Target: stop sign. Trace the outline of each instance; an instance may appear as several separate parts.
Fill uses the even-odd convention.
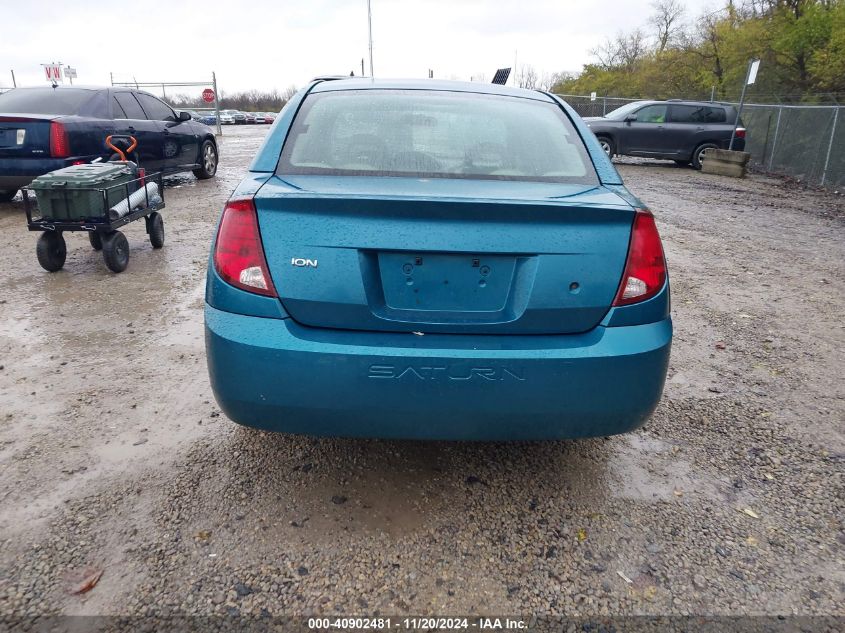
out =
[[[215,97],[215,94],[213,90],[209,88],[205,88],[202,93],[202,99],[206,102],[210,103],[214,101]]]

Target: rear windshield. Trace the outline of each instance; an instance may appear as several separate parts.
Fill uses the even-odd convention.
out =
[[[407,90],[346,90],[313,94],[307,97],[295,119],[282,152],[278,173],[287,174],[453,178],[597,184],[597,176],[581,140],[565,113],[555,104],[523,98],[441,91]]]
[[[46,87],[42,88],[36,88],[14,89],[0,95],[0,113],[21,113],[40,114],[73,115],[79,114],[83,106],[95,96],[96,91],[81,89],[72,89]]]

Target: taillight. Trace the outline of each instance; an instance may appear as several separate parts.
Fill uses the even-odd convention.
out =
[[[68,135],[65,126],[61,123],[54,121],[50,123],[50,155],[54,158],[65,158],[70,156],[70,149]]]
[[[653,216],[648,210],[637,210],[632,229],[628,254],[624,273],[613,306],[621,306],[644,301],[658,294],[665,283],[667,274],[663,249]]]
[[[256,210],[252,199],[234,199],[227,202],[216,238],[214,256],[214,268],[224,281],[236,287],[246,291],[276,298],[277,294],[270,277],[259,232]]]
[[[746,136],[746,129],[742,127],[736,127],[735,137],[738,138],[744,139]]]

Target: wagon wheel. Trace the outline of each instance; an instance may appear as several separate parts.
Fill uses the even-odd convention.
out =
[[[119,273],[125,270],[128,264],[129,258],[129,246],[126,237],[119,231],[116,231],[102,235],[103,253],[104,260],[107,266],[112,272]]]
[[[96,251],[101,251],[103,247],[102,239],[99,233],[95,231],[89,231],[88,234],[89,241],[92,247]]]
[[[147,230],[150,242],[154,249],[158,249],[163,247],[165,239],[164,224],[161,215],[157,212],[152,212],[147,219]]]
[[[50,272],[55,272],[61,269],[65,263],[67,251],[65,241],[61,232],[45,231],[40,236],[37,243],[36,252],[39,263],[44,269]]]

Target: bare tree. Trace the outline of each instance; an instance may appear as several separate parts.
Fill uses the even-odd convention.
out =
[[[717,87],[721,90],[725,72],[724,55],[724,42],[719,27],[722,11],[715,11],[700,16],[697,21],[697,27],[693,34],[684,35],[682,46],[687,53],[697,56],[708,66],[714,77]]]
[[[657,52],[662,53],[677,37],[682,32],[683,28],[682,21],[684,16],[685,10],[684,6],[677,0],[654,0],[651,5],[654,9],[654,13],[649,20],[649,24],[655,29],[657,38]]]
[[[622,68],[627,69],[633,69],[649,50],[646,36],[642,30],[638,28],[628,34],[620,32],[612,39],[607,39],[604,44],[592,50],[591,54],[598,59],[599,65],[606,69]]]
[[[533,90],[538,88],[540,78],[535,68],[530,65],[523,65],[519,73],[516,78],[516,83],[519,87]]]
[[[255,89],[231,94],[220,91],[220,108],[225,109],[235,109],[249,111],[279,111],[297,91],[296,86],[290,86],[281,92],[275,89],[268,92],[261,92]],[[208,104],[203,101],[199,95],[174,94],[168,97],[168,102],[176,108],[207,108]]]
[[[538,84],[538,89],[539,89],[545,92],[550,92],[558,85],[565,81],[573,79],[577,77],[577,73],[567,72],[554,72],[552,73],[543,73]]]

